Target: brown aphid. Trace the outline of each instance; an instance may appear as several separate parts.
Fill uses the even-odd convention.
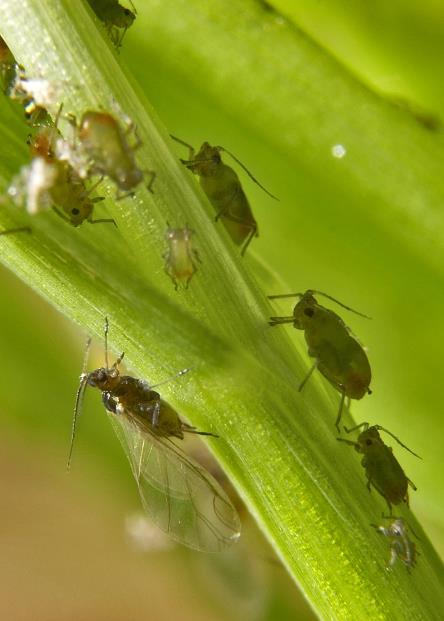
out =
[[[355,447],[355,450],[363,455],[361,463],[365,470],[367,479],[367,487],[370,492],[372,486],[385,498],[391,517],[392,513],[392,505],[397,505],[404,502],[409,506],[408,488],[409,484],[414,490],[418,488],[408,479],[399,463],[395,457],[392,448],[386,445],[379,434],[379,430],[386,432],[396,440],[400,445],[418,458],[421,458],[406,446],[395,436],[391,432],[379,425],[370,426],[367,421],[350,429],[345,429],[347,434],[363,427],[363,431],[359,435],[356,442],[340,438],[336,439]]]
[[[197,154],[192,146],[174,136],[170,136],[175,140],[189,149],[188,160],[180,160],[184,165],[195,174],[199,176],[200,185],[216,211],[215,220],[222,219],[226,229],[235,244],[242,246],[240,254],[244,255],[246,250],[254,236],[258,236],[258,226],[237,174],[233,169],[222,161],[221,152],[225,152],[231,157],[242,167],[252,180],[270,196],[276,200],[279,200],[264,188],[238,159],[224,147],[218,146],[211,146],[208,142],[204,142]]]
[[[366,394],[371,392],[369,388],[371,380],[371,368],[365,350],[339,316],[331,310],[319,305],[313,294],[322,295],[351,311],[363,317],[368,317],[354,310],[328,295],[317,290],[308,290],[304,293],[299,293],[267,296],[271,299],[294,297],[300,298],[293,310],[293,315],[288,317],[270,317],[269,324],[273,326],[291,322],[296,329],[303,330],[308,347],[308,356],[315,358],[315,362],[298,388],[301,391],[313,372],[317,367],[322,374],[342,395],[335,425],[340,432],[339,425],[342,414],[345,398],[360,399]]]
[[[168,244],[168,251],[164,254],[165,262],[165,271],[172,280],[177,291],[179,283],[184,283],[184,287],[187,288],[191,279],[197,270],[197,262],[201,262],[198,252],[193,246],[192,238],[194,231],[187,226],[183,228],[174,228],[168,227],[165,234],[165,239]]]
[[[172,439],[182,440],[185,434],[215,435],[211,433],[199,431],[181,420],[176,411],[162,399],[157,391],[145,381],[126,375],[121,375],[118,368],[123,358],[123,352],[110,368],[108,361],[107,346],[108,323],[106,319],[105,330],[105,367],[82,373],[76,399],[68,467],[71,459],[77,419],[80,413],[86,387],[91,386],[99,390],[110,420],[131,465],[145,511],[155,524],[177,541],[192,548],[205,551],[221,551],[238,540],[240,533],[240,523],[238,515],[229,498],[211,475],[183,452]],[[173,377],[179,377],[190,370],[185,369]],[[85,368],[88,359],[85,355]]]
[[[127,138],[130,133],[134,131],[134,126],[130,123],[125,131],[118,122],[111,114],[101,111],[87,111],[82,116],[79,124],[77,125],[74,117],[70,117],[75,130],[76,138],[79,144],[74,149],[72,164],[76,168],[75,157],[77,149],[88,158],[89,164],[87,174],[98,174],[102,176],[107,176],[114,181],[119,190],[123,192],[118,198],[122,198],[133,194],[134,189],[143,181],[144,173],[137,165],[135,157],[135,152],[141,143],[137,135],[135,145],[130,145]],[[152,186],[156,175],[155,171],[146,171],[151,177],[147,187],[152,193]],[[84,174],[79,169],[79,174]]]

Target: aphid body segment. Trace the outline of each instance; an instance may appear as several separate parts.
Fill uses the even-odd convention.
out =
[[[200,262],[199,254],[193,246],[192,238],[194,231],[187,227],[174,229],[169,227],[165,234],[165,239],[168,244],[168,251],[164,254],[165,262],[165,270],[172,280],[177,291],[179,283],[183,282],[186,289],[192,277],[197,270],[196,262]]]
[[[206,432],[200,432],[180,419],[176,411],[146,382],[120,373],[118,367],[122,359],[123,353],[110,368],[107,362],[105,367],[82,373],[76,400],[70,456],[75,433],[76,421],[82,404],[84,392],[88,385],[101,390],[103,403],[131,465],[146,513],[157,525],[174,539],[194,549],[209,551],[220,551],[239,539],[240,525],[238,514],[225,493],[211,475],[184,453],[171,438],[183,439],[185,434],[214,435]],[[105,338],[109,328],[106,323]],[[177,374],[183,375],[188,369]]]
[[[195,174],[199,176],[200,185],[216,211],[216,221],[221,218],[226,229],[235,244],[242,245],[241,254],[244,254],[253,237],[258,235],[258,226],[237,174],[233,169],[222,161],[221,152],[227,152],[266,193],[277,200],[273,195],[269,193],[233,155],[221,146],[211,146],[208,142],[204,142],[196,155],[192,146],[173,136],[172,138],[189,149],[189,160],[181,160],[184,165]]]
[[[131,1],[134,11],[124,7],[116,0],[87,0],[90,6],[100,21],[104,24],[113,43],[117,48],[121,46],[123,41],[124,36],[127,30],[133,23],[136,17],[135,8]],[[119,32],[121,29],[123,32]]]
[[[80,176],[85,177],[95,174],[108,177],[114,181],[119,189],[125,193],[121,198],[131,193],[138,184],[142,182],[144,175],[143,171],[138,167],[135,158],[135,151],[140,145],[138,138],[134,145],[128,144],[127,135],[135,129],[131,123],[125,132],[118,121],[109,113],[97,111],[87,111],[82,117],[78,126],[73,118],[73,123],[78,144],[66,150],[66,142],[59,151],[66,151],[59,156],[63,159],[67,159],[76,170]],[[156,174],[152,171],[148,171],[151,177],[148,187],[150,191]]]
[[[404,564],[409,572],[416,564],[417,557],[418,553],[415,544],[409,537],[407,526],[403,518],[399,517],[394,519],[388,518],[392,520],[387,526],[379,525],[373,525],[379,533],[388,538],[390,545],[390,556],[387,567],[392,567],[398,559]]]
[[[392,505],[398,505],[404,501],[409,506],[408,488],[409,484],[414,490],[418,488],[408,479],[399,463],[395,457],[392,448],[386,445],[379,434],[379,430],[383,430],[390,435],[403,447],[417,457],[420,457],[399,441],[399,439],[386,429],[378,425],[371,426],[367,423],[363,423],[347,431],[351,432],[362,427],[363,431],[359,435],[356,442],[340,438],[338,440],[354,446],[355,450],[363,455],[361,463],[365,470],[367,479],[367,486],[370,492],[372,486],[384,497],[389,508],[390,515],[392,515]]]
[[[313,290],[308,290],[304,293],[300,293],[269,296],[270,299],[289,297],[300,297],[299,301],[294,308],[292,317],[271,317],[269,322],[271,326],[290,323],[297,329],[303,330],[308,347],[308,355],[316,361],[298,389],[302,389],[316,367],[322,374],[342,395],[339,410],[335,424],[339,432],[339,426],[345,397],[352,399],[360,399],[366,394],[370,392],[369,387],[371,380],[371,368],[365,351],[361,344],[354,338],[349,329],[340,317],[331,310],[319,304],[314,297],[314,293],[323,295],[343,306],[340,302],[323,293]]]

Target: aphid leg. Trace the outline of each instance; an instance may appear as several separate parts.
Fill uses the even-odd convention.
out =
[[[369,423],[368,422],[364,422],[351,428],[348,428],[344,426],[344,431],[345,429],[346,433],[350,433],[363,427],[365,432],[369,427]]]
[[[319,362],[317,359],[310,369],[308,373],[304,379],[301,383],[298,388],[298,391],[301,392],[314,371],[317,367],[319,363]]]
[[[341,396],[341,397],[338,414],[335,423],[335,425],[338,431],[340,434],[340,430],[339,423],[341,419],[345,400],[345,390],[343,390]]]
[[[340,441],[352,446],[356,449],[357,448],[359,448],[359,444],[355,442],[346,439],[340,438],[336,438],[338,442],[339,441]]]
[[[8,229],[0,232],[0,236],[2,235],[6,235],[15,233],[20,232],[24,232],[31,233],[31,228],[29,227],[15,227],[17,228]]]
[[[154,182],[156,178],[157,174],[156,172],[149,169],[147,169],[143,171],[143,172],[150,175],[150,179],[146,187],[148,191],[154,194],[153,188]]]
[[[294,316],[290,316],[288,317],[271,317],[268,323],[269,323],[270,326],[273,326],[286,323],[294,323]]]
[[[90,224],[105,223],[111,223],[118,228],[116,223],[114,219],[110,218],[92,219],[91,217],[87,219]]]
[[[66,216],[60,211],[59,211],[57,207],[53,206],[53,211],[61,218],[66,222],[70,224],[72,224],[69,218]]]
[[[169,382],[186,374],[191,371],[195,367],[188,367],[190,368],[185,368],[181,370],[175,374],[160,382],[149,387],[152,389],[156,388],[159,386]]]
[[[258,228],[256,223],[255,222],[253,226],[252,224],[251,230],[241,250],[241,256],[244,256],[247,249],[253,238],[253,237],[258,236]]]
[[[407,479],[408,483],[412,488],[412,489],[416,491],[417,489],[417,488],[413,482],[409,479]]]

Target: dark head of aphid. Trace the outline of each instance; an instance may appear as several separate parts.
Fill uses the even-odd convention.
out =
[[[81,202],[75,202],[72,206],[68,206],[67,215],[71,224],[76,227],[79,226],[86,220],[90,217],[93,211],[93,204],[88,200]]]
[[[301,297],[300,301],[296,305],[293,310],[294,320],[294,326],[298,329],[305,330],[313,320],[316,314],[318,304],[311,291],[306,291]]]
[[[379,449],[384,443],[379,433],[377,428],[374,426],[370,427],[364,431],[358,436],[357,443],[355,447],[358,452],[366,454]]]
[[[113,25],[119,28],[127,29],[132,25],[134,21],[136,16],[130,9],[118,6],[119,10],[115,13],[113,21]]]
[[[107,369],[102,367],[88,373],[84,374],[82,379],[84,379],[88,385],[97,388],[101,391],[111,391],[116,387],[120,380],[120,375],[118,369],[114,367]]]
[[[204,142],[195,157],[192,163],[187,166],[196,174],[200,176],[213,176],[216,172],[221,163],[221,157],[219,149],[216,147],[212,147],[208,142]]]

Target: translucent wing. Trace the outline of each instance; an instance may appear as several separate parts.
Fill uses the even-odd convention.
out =
[[[221,551],[238,540],[240,533],[240,522],[238,514],[225,493],[215,479],[192,459],[184,454],[180,448],[168,438],[161,438],[149,433],[143,433],[124,415],[108,414],[112,424],[118,436],[131,465],[145,511],[158,527],[169,534],[175,540],[194,549],[211,552]]]

